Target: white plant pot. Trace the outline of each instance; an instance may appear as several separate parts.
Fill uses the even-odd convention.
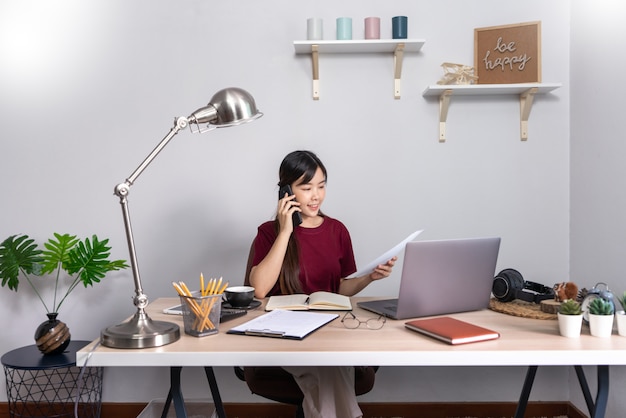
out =
[[[557,313],[559,329],[560,335],[564,337],[571,338],[575,338],[580,336],[582,324],[583,316],[582,314],[578,315],[562,315],[561,313]]]
[[[618,333],[621,337],[622,336],[626,337],[626,312],[622,310],[616,312],[615,315],[617,323]]]
[[[612,333],[613,325],[614,315],[597,315],[589,313],[589,324],[590,332],[592,336],[605,338],[610,337]]]

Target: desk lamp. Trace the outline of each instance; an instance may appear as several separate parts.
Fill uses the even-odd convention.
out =
[[[173,127],[169,132],[131,175],[122,183],[117,185],[114,190],[114,194],[119,197],[122,210],[135,288],[135,295],[132,301],[138,310],[133,317],[126,322],[103,329],[101,333],[101,343],[105,346],[116,348],[141,348],[156,347],[172,343],[180,338],[179,325],[168,322],[151,320],[145,310],[149,303],[147,296],[143,293],[131,225],[127,199],[130,188],[138,177],[178,132],[184,129],[189,125],[192,132],[205,132],[213,128],[233,126],[248,122],[261,117],[262,113],[257,110],[253,97],[244,90],[237,88],[227,88],[216,93],[208,104],[192,113],[189,117],[180,117],[176,119]]]

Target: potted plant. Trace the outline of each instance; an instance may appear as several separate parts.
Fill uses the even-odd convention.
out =
[[[87,287],[99,282],[108,272],[128,268],[125,260],[109,260],[110,250],[107,239],[101,240],[95,235],[82,241],[74,235],[54,233],[54,237],[45,242],[43,251],[29,236],[24,234],[9,236],[0,245],[0,273],[1,285],[17,292],[20,278],[25,278],[34,291],[47,312],[48,320],[40,325],[35,334],[35,339],[40,350],[46,354],[62,352],[70,342],[70,335],[66,325],[56,319],[62,304],[73,290],[81,283]],[[46,303],[43,292],[44,281],[54,280],[52,300]],[[69,279],[69,284],[64,288],[65,276]]]
[[[618,330],[618,334],[622,336],[626,336],[626,291],[620,296],[616,297],[622,308],[622,310],[616,311],[615,314]]]
[[[570,338],[579,337],[581,332],[583,315],[580,303],[573,299],[568,299],[562,302],[557,313],[559,327],[559,331],[562,336]]]
[[[614,313],[614,305],[610,302],[602,298],[594,298],[589,305],[589,322],[590,332],[592,336],[601,337],[609,337],[612,333]]]

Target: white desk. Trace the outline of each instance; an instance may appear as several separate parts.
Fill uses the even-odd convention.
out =
[[[559,336],[557,322],[553,320],[537,320],[515,317],[488,310],[449,315],[500,332],[501,339],[458,346],[451,346],[405,329],[403,321],[388,320],[383,329],[375,331],[361,328],[355,330],[345,329],[338,319],[299,341],[225,334],[228,329],[263,313],[261,309],[250,312],[245,316],[220,325],[220,332],[216,335],[200,338],[189,336],[183,333],[182,317],[160,313],[163,308],[177,304],[178,298],[162,298],[148,305],[148,313],[152,319],[176,322],[181,328],[181,339],[171,344],[157,348],[137,349],[117,349],[100,346],[94,350],[88,362],[88,366],[171,366],[180,378],[180,369],[185,366],[204,367],[211,384],[212,366],[279,366],[294,365],[311,366],[356,365],[405,366],[530,366],[520,399],[517,417],[522,417],[535,374],[537,366],[575,366],[591,415],[598,418],[603,417],[608,395],[608,365],[626,365],[626,338],[616,335],[605,339],[590,336],[585,329],[581,338],[570,339]],[[591,399],[582,370],[583,365],[598,366],[598,393],[595,400]],[[77,353],[77,365],[82,366],[97,342],[94,341]],[[354,312],[357,317],[370,317],[374,315],[356,307],[356,301],[366,298],[353,298]],[[173,390],[180,391],[175,387],[177,377],[172,374]]]

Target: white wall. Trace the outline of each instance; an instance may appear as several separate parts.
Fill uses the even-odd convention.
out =
[[[622,267],[626,244],[626,220],[624,215],[626,206],[624,163],[625,144],[623,139],[624,97],[626,90],[618,74],[626,65],[626,58],[623,53],[626,31],[623,23],[626,18],[626,3],[611,0],[572,2],[571,53],[571,204],[571,278],[577,282],[604,282],[617,294],[622,294],[626,289],[626,280]],[[610,371],[611,387],[607,417],[625,416],[626,402],[620,389],[626,382],[626,367],[612,367]],[[579,404],[584,405],[580,391],[573,387],[572,396]]]
[[[111,238],[115,258],[127,258],[122,218],[112,187],[126,178],[171,127],[174,117],[189,114],[225,86],[240,86],[252,92],[265,116],[254,124],[198,135],[182,132],[136,182],[129,199],[144,288],[152,299],[174,295],[171,280],[195,281],[200,272],[241,283],[248,246],[259,224],[273,216],[278,165],[285,154],[300,147],[316,151],[330,170],[325,212],[344,221],[351,231],[358,262],[366,262],[416,228],[426,228],[422,239],[498,235],[503,238],[498,268],[517,267],[530,280],[551,283],[569,279],[570,197],[570,4],[567,0],[506,3],[494,0],[392,1],[320,1],[303,4],[282,0],[214,2],[196,0],[74,1],[14,1],[0,2],[0,122],[0,172],[3,201],[0,237],[25,232],[42,242],[56,231]],[[543,81],[564,83],[554,94],[537,97],[531,113],[529,141],[519,140],[519,104],[515,97],[453,99],[448,118],[448,142],[438,143],[438,102],[422,98],[422,90],[442,77],[441,62],[473,63],[473,28],[541,20]],[[389,37],[391,16],[409,15],[409,37],[427,40],[420,54],[405,54],[401,100],[394,100],[392,55],[322,56],[320,60],[321,100],[311,100],[311,57],[294,55],[292,41],[306,38],[306,17],[323,17],[327,39],[334,36],[334,18],[352,15],[357,38],[365,16],[381,16],[383,37]],[[525,372],[523,368],[469,368],[382,369],[376,387],[362,401],[516,400]],[[76,339],[97,339],[100,330],[131,315],[133,287],[130,271],[110,275],[93,289],[77,289],[60,313]],[[0,352],[31,343],[34,330],[45,314],[24,281],[17,296],[5,289],[0,292],[2,333]],[[117,369],[106,370],[105,402],[145,401],[166,395],[167,368]],[[566,368],[541,368],[531,400],[563,400],[569,397]],[[257,401],[227,368],[217,370],[225,401]],[[206,396],[206,386],[200,369],[185,370],[186,397]],[[397,295],[400,268],[388,280],[370,286],[363,295]]]

